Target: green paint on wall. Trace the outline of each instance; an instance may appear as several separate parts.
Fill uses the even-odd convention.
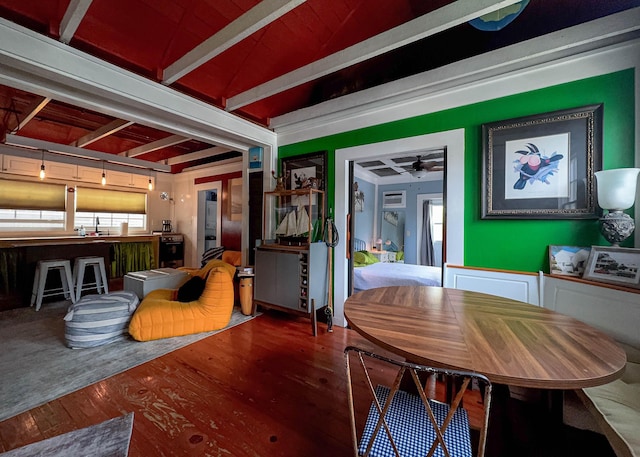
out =
[[[481,205],[482,147],[481,128],[484,123],[600,103],[604,103],[603,142],[603,169],[634,166],[634,70],[627,70],[470,105],[284,146],[279,149],[279,157],[288,157],[310,152],[328,150],[328,205],[333,208],[335,150],[355,146],[462,128],[465,129],[465,196],[464,250],[465,265],[470,266],[534,272],[541,270],[548,271],[548,245],[568,245],[587,246],[608,244],[600,234],[597,220],[480,220]]]

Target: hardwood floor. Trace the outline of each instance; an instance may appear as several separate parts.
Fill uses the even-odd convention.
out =
[[[349,456],[351,452],[343,350],[349,344],[373,348],[353,331],[337,327],[329,334],[321,323],[318,337],[311,337],[309,321],[273,311],[268,311],[255,319],[36,408],[0,423],[0,450],[7,450],[90,425],[133,411],[135,418],[130,450],[130,457],[169,456]],[[492,414],[505,414],[509,419],[488,435],[499,442],[520,443],[518,455],[570,456],[575,455],[613,455],[601,436],[559,427],[552,430],[542,424],[549,422],[542,408],[508,400],[504,408],[492,408]],[[551,447],[549,435],[541,436],[543,431],[560,440]]]

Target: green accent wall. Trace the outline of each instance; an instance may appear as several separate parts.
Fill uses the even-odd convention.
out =
[[[578,246],[609,245],[600,234],[598,220],[481,220],[481,214],[482,139],[481,126],[485,123],[594,104],[603,103],[603,168],[634,167],[634,71],[631,69],[447,110],[279,147],[279,158],[324,150],[328,151],[328,198],[330,210],[334,205],[334,178],[335,150],[355,146],[462,128],[465,129],[465,162],[464,261],[466,266],[493,268],[529,272],[548,271],[548,245],[573,245]],[[625,246],[632,246],[631,240],[627,240]]]

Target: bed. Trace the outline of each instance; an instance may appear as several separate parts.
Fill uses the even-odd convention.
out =
[[[411,286],[416,285],[437,286],[441,286],[441,268],[437,267],[399,263],[385,263],[379,262],[373,264],[354,268],[354,292],[380,287],[393,286]]]
[[[410,286],[414,285],[441,286],[441,276],[442,272],[440,267],[409,264],[394,262],[389,263],[383,262],[378,262],[377,258],[367,251],[363,249],[354,252],[354,277],[353,282],[354,292],[380,287],[393,286]],[[360,247],[364,244],[356,243],[354,247]]]

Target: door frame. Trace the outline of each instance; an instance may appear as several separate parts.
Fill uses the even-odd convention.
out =
[[[204,250],[204,238],[205,230],[204,223],[206,215],[206,206],[203,199],[200,198],[201,192],[208,191],[216,191],[218,200],[216,219],[216,237],[218,241],[217,245],[220,245],[221,231],[221,205],[220,205],[222,193],[222,181],[216,181],[194,185],[194,191],[197,197],[193,200],[196,200],[195,222],[196,232],[196,256],[197,262],[201,261]]]
[[[335,223],[339,234],[347,234],[347,214],[349,210],[349,162],[365,158],[369,159],[399,153],[411,153],[433,147],[446,147],[447,155],[447,169],[445,174],[446,216],[446,257],[443,262],[464,266],[464,141],[465,129],[447,131],[340,149],[335,150]],[[344,315],[344,302],[348,296],[347,279],[349,272],[346,251],[348,247],[345,241],[346,236],[341,236],[338,244],[334,250],[334,324],[342,326],[347,325]]]

